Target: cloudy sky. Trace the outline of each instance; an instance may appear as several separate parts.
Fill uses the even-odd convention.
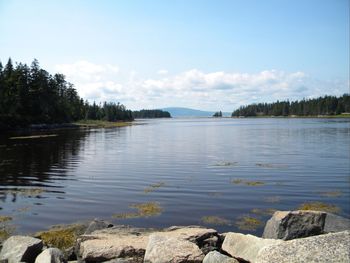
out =
[[[349,92],[349,0],[156,0],[0,0],[0,59],[4,64],[10,56],[15,61],[29,63],[36,57],[43,68],[52,73],[59,72],[65,74],[68,80],[73,83],[81,96],[90,101],[118,101],[133,109],[179,106],[207,110],[231,111],[242,104],[288,99],[292,100],[320,96],[327,94],[338,95]]]

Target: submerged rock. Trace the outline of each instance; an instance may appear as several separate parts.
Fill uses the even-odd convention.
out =
[[[323,232],[327,213],[323,212],[317,211],[305,211],[299,210],[297,211],[276,211],[271,218],[267,222],[263,234],[263,238],[267,238],[289,240],[297,238],[306,237],[322,234]]]
[[[27,236],[12,236],[6,240],[3,244],[0,254],[0,261],[6,261],[9,263],[26,262],[30,263],[34,261],[37,256],[42,250],[43,244],[42,240],[35,238]]]
[[[35,260],[35,263],[62,263],[66,262],[64,258],[64,255],[62,251],[56,248],[47,248],[49,249],[45,249],[42,253],[39,254]]]
[[[350,262],[350,231],[342,231],[344,232],[333,233],[305,238],[291,240],[283,242],[279,244],[267,246],[260,250],[257,256],[257,262],[262,263],[286,263],[303,262],[311,263],[315,262],[322,263],[327,263],[334,262],[341,263]]]
[[[231,232],[226,234],[225,239],[222,245],[222,250],[226,252],[233,257],[242,259],[246,261],[252,262],[256,262],[256,259],[259,251],[263,248],[270,245],[277,244],[284,242],[285,241],[273,239],[265,239],[261,238],[251,235],[246,235],[239,233],[235,233]]]
[[[239,261],[233,258],[222,254],[216,251],[210,251],[205,257],[203,261],[203,263],[239,263]]]
[[[97,230],[101,230],[107,228],[114,227],[112,226],[114,225],[109,222],[102,220],[94,219],[88,226],[84,233],[85,234],[90,234],[95,231]]]

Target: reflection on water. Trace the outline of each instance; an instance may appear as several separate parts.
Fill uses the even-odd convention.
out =
[[[202,224],[214,227],[221,231],[238,231],[260,234],[264,223],[275,209],[280,210],[295,209],[306,203],[326,204],[339,208],[339,214],[349,217],[350,119],[179,119],[142,121],[146,124],[111,129],[69,130],[54,132],[57,136],[11,139],[15,135],[0,135],[0,216],[8,216],[12,218],[11,224],[17,227],[17,232],[33,232],[55,224],[68,223],[100,217],[119,223],[145,227],[163,227],[173,225]],[[156,204],[163,209],[158,213],[149,213],[150,207],[145,205],[143,216],[115,217],[116,214],[135,214],[135,207],[140,204]],[[230,224],[222,224],[223,219]]]

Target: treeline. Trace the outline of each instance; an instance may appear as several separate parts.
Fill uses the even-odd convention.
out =
[[[335,115],[345,113],[350,113],[350,95],[345,93],[342,97],[329,96],[319,97],[319,98],[296,101],[291,102],[287,101],[278,101],[274,103],[264,103],[254,104],[243,106],[236,110],[232,113],[232,117],[237,117],[242,116],[246,117],[255,116],[288,116],[292,115],[303,116],[331,115]]]
[[[220,110],[219,112],[215,112],[212,117],[222,117],[222,113]]]
[[[167,111],[159,110],[158,109],[152,110],[148,110],[142,109],[144,110],[137,111],[133,111],[133,117],[136,118],[171,118],[171,114]]]
[[[97,119],[113,121],[120,120],[132,120],[132,112],[120,104],[110,103],[105,103],[102,105],[92,104],[92,105],[80,98],[76,90],[71,83],[67,82],[63,74],[57,74],[51,75],[45,70],[40,68],[37,60],[34,60],[30,66],[20,63],[14,65],[10,58],[5,66],[0,63],[0,125],[2,128],[11,127],[22,127],[30,124],[47,123],[62,123],[75,121],[83,119]]]

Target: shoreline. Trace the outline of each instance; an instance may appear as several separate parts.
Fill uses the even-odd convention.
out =
[[[209,263],[226,262],[230,263],[263,262],[350,262],[350,253],[347,248],[350,244],[350,220],[337,215],[321,211],[296,210],[294,211],[276,211],[266,223],[262,237],[230,231],[222,233],[210,227],[193,225],[183,226],[173,226],[165,228],[141,228],[124,225],[114,225],[107,221],[96,219],[83,225],[64,225],[54,227],[48,230],[25,236],[11,235],[2,243],[0,241],[0,262],[26,262],[35,263],[54,262],[58,263],[75,262],[88,263],[93,262],[136,263],[165,263],[169,262],[178,263]],[[294,252],[286,255],[285,250]]]

